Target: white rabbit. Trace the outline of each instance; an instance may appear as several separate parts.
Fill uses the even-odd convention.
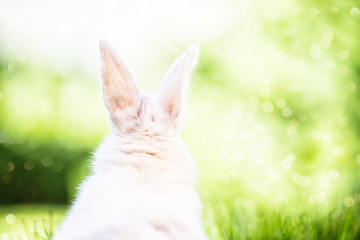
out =
[[[128,68],[116,55],[109,45],[102,41],[100,45],[102,64],[103,94],[104,102],[109,114],[111,125],[111,132],[96,151],[93,166],[93,172],[80,186],[78,196],[57,234],[53,240],[197,240],[208,239],[202,229],[201,218],[201,204],[200,199],[194,187],[196,172],[193,162],[181,138],[181,132],[183,123],[184,103],[191,72],[196,65],[199,51],[197,46],[193,46],[186,50],[174,63],[166,75],[158,93],[154,95],[140,93],[133,76]]]

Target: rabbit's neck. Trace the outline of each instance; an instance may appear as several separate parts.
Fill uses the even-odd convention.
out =
[[[104,141],[97,150],[93,164],[93,170],[95,174],[98,172],[116,172],[119,177],[128,180],[142,181],[146,182],[157,183],[161,182],[166,183],[171,183],[188,184],[193,185],[195,181],[194,173],[191,159],[187,159],[188,156],[186,155],[181,146],[175,147],[173,145],[165,143],[147,142],[142,142],[132,143],[121,141],[114,136],[110,135]]]

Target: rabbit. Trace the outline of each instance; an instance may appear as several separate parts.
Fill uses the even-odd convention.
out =
[[[196,168],[185,145],[182,140],[181,135],[184,123],[184,106],[191,73],[197,62],[199,51],[198,46],[191,46],[175,61],[165,76],[157,94],[144,94],[139,91],[133,75],[127,66],[115,53],[111,46],[106,41],[100,41],[103,101],[109,115],[111,130],[95,152],[91,175],[80,185],[78,195],[53,240],[189,240],[204,240],[208,238],[202,229],[201,217],[202,213],[201,201],[194,187],[196,180]]]

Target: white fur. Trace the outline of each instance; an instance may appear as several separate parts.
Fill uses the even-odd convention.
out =
[[[139,92],[131,72],[121,60],[116,56],[107,43],[101,42],[100,46],[102,59],[103,85],[103,91],[104,103],[108,110],[111,122],[111,132],[96,151],[92,174],[81,184],[77,198],[53,240],[194,240],[208,239],[202,230],[201,221],[201,203],[197,193],[194,188],[196,171],[191,158],[181,138],[181,132],[184,110],[184,99],[191,71],[196,65],[198,54],[198,47],[191,47],[180,56],[172,66],[166,75],[158,94],[154,95],[143,94]]]

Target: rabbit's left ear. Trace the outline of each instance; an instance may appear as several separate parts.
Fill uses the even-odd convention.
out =
[[[196,65],[198,60],[199,50],[198,46],[191,46],[174,62],[166,74],[159,91],[159,97],[160,107],[168,116],[174,120],[177,120],[184,111],[184,106],[189,83],[190,81],[190,76],[193,69]]]
[[[132,121],[139,113],[141,102],[140,94],[134,78],[130,70],[120,58],[116,56],[114,51],[108,43],[101,41],[100,44],[100,49],[102,64],[103,94],[104,103],[109,113],[113,125],[121,130],[134,121]]]

